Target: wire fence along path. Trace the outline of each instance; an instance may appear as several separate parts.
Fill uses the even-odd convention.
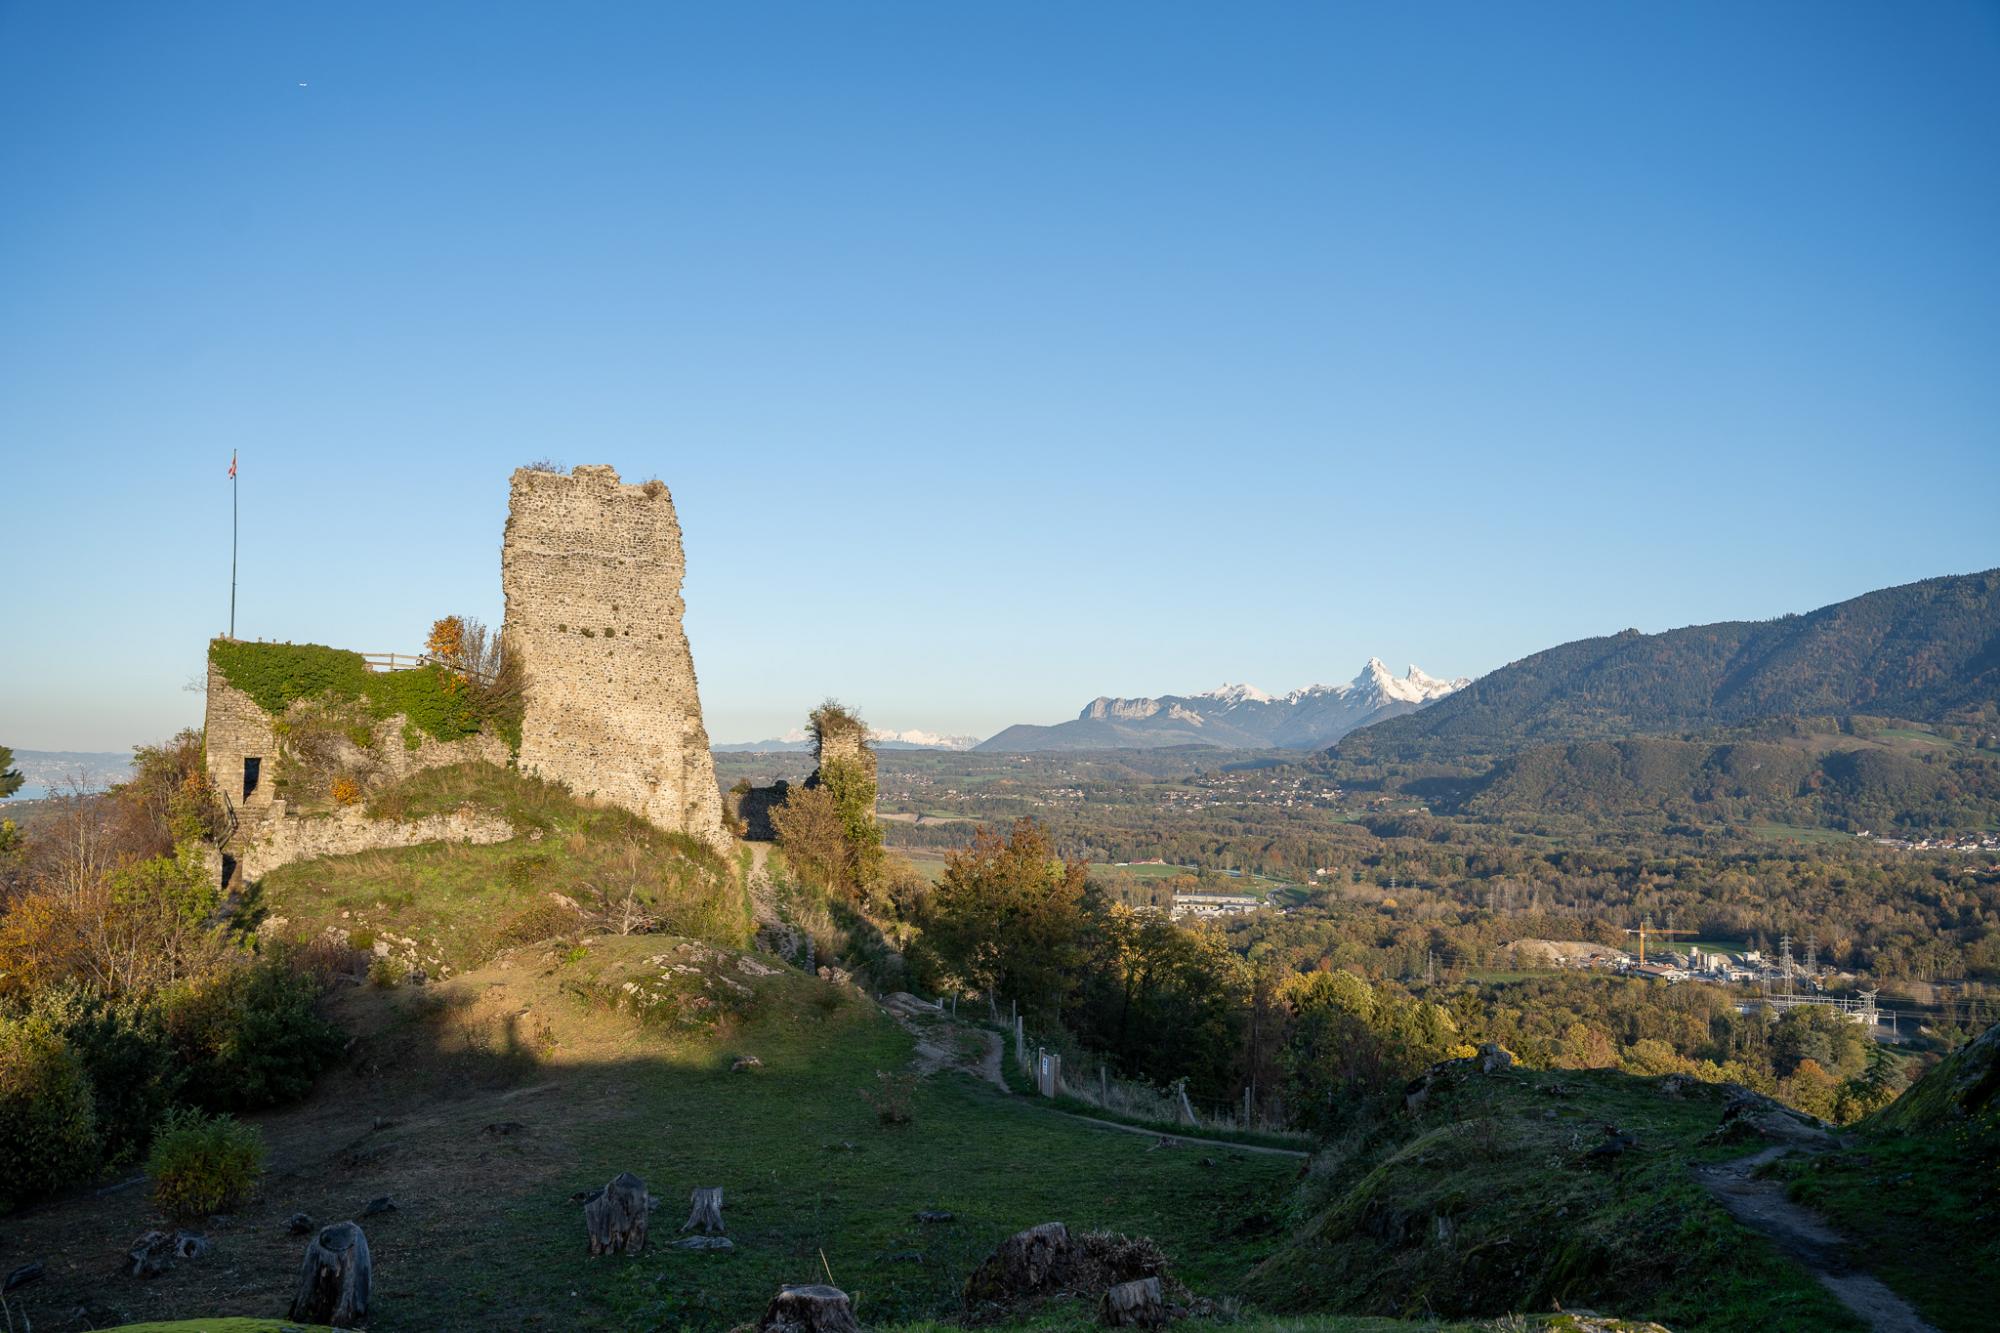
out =
[[[1259,1133],[1294,1137],[1281,1106],[1254,1103],[1247,1089],[1241,1104],[1206,1103],[1199,1105],[1188,1095],[1184,1079],[1163,1088],[1114,1077],[1105,1061],[1073,1053],[1066,1059],[1064,1053],[1031,1041],[1018,1012],[1013,1017],[1013,1054],[1016,1065],[1028,1075],[1038,1095],[1053,1099],[1063,1097],[1124,1117],[1198,1130]]]

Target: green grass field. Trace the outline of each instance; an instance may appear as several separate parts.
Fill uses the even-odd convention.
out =
[[[1142,879],[1163,879],[1191,873],[1187,868],[1175,865],[1147,864],[1121,864],[1100,862],[1091,862],[1088,867],[1093,874],[1105,874]]]
[[[1854,841],[1852,835],[1833,829],[1795,826],[1772,823],[1754,823],[1748,826],[1748,830],[1753,836],[1771,840],[1825,844],[1846,844]]]

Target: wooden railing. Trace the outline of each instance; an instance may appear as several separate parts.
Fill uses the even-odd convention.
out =
[[[493,677],[492,673],[445,660],[430,654],[404,654],[392,652],[362,652],[361,655],[369,670],[375,672],[388,672],[417,669],[431,665],[439,665],[490,684]]]

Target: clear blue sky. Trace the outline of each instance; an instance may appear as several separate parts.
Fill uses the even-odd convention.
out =
[[[1070,5],[77,4],[0,2],[0,500],[5,565],[0,741],[22,748],[123,748],[199,718],[183,686],[227,616],[229,453],[242,451],[242,635],[407,651],[442,612],[499,618],[498,553],[509,469],[543,455],[669,482],[688,538],[688,626],[716,740],[775,735],[829,693],[883,725],[969,732],[1066,717],[1092,695],[1348,679],[1369,655],[1472,675],[1571,637],[1801,610],[1878,586],[2000,564],[2000,8],[1992,4]]]

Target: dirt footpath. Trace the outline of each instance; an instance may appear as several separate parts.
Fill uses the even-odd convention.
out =
[[[1694,1171],[1698,1181],[1740,1224],[1763,1235],[1813,1275],[1848,1308],[1878,1333],[1938,1333],[1906,1301],[1853,1261],[1851,1244],[1816,1214],[1789,1199],[1779,1182],[1754,1176],[1759,1167],[1794,1150],[1789,1145],[1774,1145],[1750,1156]]]

